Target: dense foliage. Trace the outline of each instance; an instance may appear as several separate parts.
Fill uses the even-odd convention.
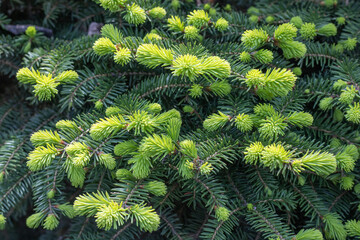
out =
[[[1,239],[232,239],[279,239],[308,240],[329,239],[340,240],[360,238],[359,204],[360,188],[359,148],[360,144],[360,54],[358,40],[360,36],[360,2],[335,0],[315,1],[258,0],[245,13],[227,4],[186,0],[156,1],[134,0],[58,1],[39,1],[27,8],[25,2],[16,0],[1,4],[6,11],[0,14],[0,71],[3,81],[10,78],[19,83],[0,108],[0,233]],[[87,32],[89,24],[102,29],[98,34]]]

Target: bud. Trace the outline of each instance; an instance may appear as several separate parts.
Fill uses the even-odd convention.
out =
[[[252,23],[257,23],[259,21],[259,17],[255,15],[253,15],[249,17],[249,21]]]
[[[131,51],[127,48],[120,48],[122,47],[118,48],[114,55],[114,59],[115,63],[120,64],[122,66],[130,62],[131,58]]]
[[[183,111],[187,113],[192,113],[194,110],[191,106],[187,105],[186,104],[183,108]]]
[[[232,9],[230,4],[226,4],[224,8],[224,10],[230,12]]]
[[[3,171],[1,172],[0,173],[0,184],[3,183],[4,178],[5,174],[5,172]]]
[[[122,156],[131,154],[136,151],[137,151],[138,147],[138,144],[135,142],[131,140],[127,141],[125,141],[118,144],[114,147],[114,154],[117,156]]]
[[[292,23],[295,27],[299,29],[304,24],[300,16],[296,16],[292,18],[291,17],[290,23]]]
[[[36,33],[37,32],[35,27],[34,26],[30,26],[26,29],[25,34],[31,38],[35,37]]]
[[[219,18],[216,22],[215,25],[215,29],[217,29],[219,31],[224,31],[228,28],[229,24],[228,21],[223,18]]]
[[[260,15],[260,10],[259,9],[252,6],[247,9],[247,14],[252,15]]]
[[[153,104],[149,104],[147,110],[151,113],[155,113],[153,114],[159,113],[162,109],[160,104],[156,103],[151,103]]]
[[[43,213],[36,213],[31,215],[26,219],[26,223],[27,227],[34,229],[38,227],[42,221],[43,215]]]
[[[102,154],[100,155],[99,156],[99,160],[100,164],[104,165],[107,169],[112,170],[116,167],[116,162],[114,158],[111,154]]]
[[[346,21],[347,20],[343,17],[338,17],[337,19],[336,17],[337,24],[340,25],[344,25]]]
[[[230,212],[227,208],[223,207],[217,207],[215,210],[215,215],[218,221],[224,221],[228,220],[230,213]]]
[[[166,187],[165,183],[164,183],[160,181],[150,181],[143,187],[147,190],[152,194],[156,196],[163,196],[165,195],[167,191],[167,187]]]
[[[249,115],[242,113],[244,114],[239,114],[235,119],[235,126],[242,132],[251,131],[253,127],[253,121]]]
[[[198,84],[194,84],[194,86],[193,84],[189,90],[190,94],[188,94],[192,97],[196,98],[201,96],[202,95],[202,91],[203,87],[202,86]]]
[[[272,23],[276,20],[275,19],[273,16],[267,16],[265,20],[267,24],[268,23],[271,24]]]
[[[347,82],[344,81],[340,79],[338,80],[333,84],[333,88],[336,90],[340,90],[347,86]]]
[[[360,183],[354,186],[354,191],[356,194],[360,194]]]
[[[328,97],[324,98],[320,101],[319,106],[320,109],[324,111],[329,109],[331,108],[331,104],[333,100],[333,98],[331,97]]]
[[[344,45],[341,43],[337,43],[339,44],[333,45],[334,52],[335,51],[339,53],[343,53],[344,51]]]
[[[301,76],[302,75],[302,71],[300,67],[294,67],[296,68],[292,68],[294,69],[292,70],[295,75],[297,76]]]
[[[356,161],[359,157],[359,153],[358,149],[355,145],[351,144],[352,145],[347,145],[344,150],[344,152],[348,154]]]
[[[264,64],[269,63],[271,63],[273,59],[273,55],[272,51],[265,49],[261,49],[257,51],[254,54],[254,58],[260,62]]]
[[[217,12],[215,8],[211,8],[209,11],[209,15],[212,17],[216,16]]]
[[[330,147],[333,148],[337,148],[341,146],[341,143],[339,139],[337,138],[332,138],[330,142]]]
[[[108,117],[113,115],[118,114],[121,112],[120,108],[116,107],[108,107],[105,112],[106,116]]]
[[[355,101],[354,105],[350,105],[348,109],[347,108],[345,117],[347,120],[356,124],[359,124],[360,122],[360,103],[356,103]]]
[[[337,34],[337,30],[336,26],[332,23],[328,23],[330,24],[327,24],[322,27],[318,30],[318,33],[321,35],[328,36],[326,37],[335,36]]]
[[[99,110],[103,107],[103,104],[100,98],[99,100],[95,102],[95,107],[98,111]]]
[[[116,52],[116,48],[115,46],[109,38],[107,38],[101,37],[103,38],[99,38],[95,43],[94,42],[93,49],[96,54],[101,56],[104,55],[114,52]]]
[[[143,40],[146,42],[153,40],[160,40],[162,39],[161,36],[160,36],[156,33],[150,33],[146,34]]]
[[[59,223],[59,221],[54,214],[50,214],[45,218],[45,222],[43,224],[44,229],[50,230],[54,230],[58,225]]]
[[[345,190],[351,190],[353,188],[354,182],[354,181],[352,177],[342,177],[341,180],[340,187]]]
[[[305,184],[306,180],[307,179],[303,176],[299,175],[298,178],[298,183],[301,187],[302,186]]]
[[[355,48],[357,43],[357,39],[355,38],[348,38],[348,39],[342,42],[342,44],[344,48],[345,49],[350,51],[354,49]]]
[[[6,220],[5,215],[4,217],[1,213],[0,215],[0,230],[4,230],[5,228]]]
[[[336,122],[341,122],[343,120],[344,116],[343,112],[339,109],[337,107],[334,112],[334,113],[333,117]]]
[[[54,188],[53,190],[52,188],[47,194],[47,198],[50,199],[54,198],[55,192]]]
[[[119,180],[129,180],[133,181],[136,180],[132,173],[128,170],[126,169],[118,169],[116,173],[116,178]]]
[[[315,38],[313,37],[316,37],[317,33],[314,23],[306,23],[301,26],[300,33],[303,38],[307,40],[311,40]]]
[[[74,218],[76,215],[76,213],[74,207],[71,205],[66,204],[62,204],[58,206],[58,209],[60,209],[64,215],[70,218]]]
[[[273,194],[272,190],[267,186],[266,185],[265,189],[264,189],[267,195],[268,196],[272,196]]]
[[[356,88],[352,85],[351,85],[342,90],[342,93],[340,94],[339,101],[345,104],[351,104],[353,101],[357,93],[357,92]]]
[[[239,57],[242,62],[249,63],[251,61],[251,57],[250,53],[249,53],[245,51],[243,51],[240,55]]]
[[[164,18],[166,14],[166,10],[164,8],[160,7],[156,7],[152,9],[149,12],[149,16],[156,19],[160,19]]]
[[[205,175],[210,173],[213,169],[212,164],[208,162],[206,162],[202,164],[199,169],[201,174],[205,174]]]
[[[323,2],[325,6],[329,8],[333,7],[337,5],[337,0],[324,0],[324,2]]]
[[[208,3],[207,2],[204,6],[204,10],[209,11],[211,7],[212,6]]]
[[[254,209],[254,208],[253,204],[249,203],[247,205],[247,209],[250,211]]]
[[[173,9],[177,10],[180,6],[180,1],[178,0],[172,0],[171,5]]]
[[[186,40],[187,39],[196,39],[198,37],[199,29],[198,29],[194,26],[186,26],[184,30]]]

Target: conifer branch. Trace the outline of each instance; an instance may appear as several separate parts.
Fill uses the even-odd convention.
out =
[[[18,184],[19,184],[33,172],[29,171],[27,173],[20,178],[13,184],[11,188],[9,188],[5,194],[0,198],[0,202],[1,202],[16,188]]]
[[[330,213],[332,209],[339,200],[347,193],[348,193],[348,191],[344,191],[339,195],[337,196],[331,204],[329,208],[328,209],[328,210]]]
[[[111,240],[115,240],[120,234],[132,225],[132,224],[133,223],[129,222],[116,232],[116,234],[111,237]]]
[[[181,240],[183,239],[177,232],[174,227],[168,220],[164,215],[160,215],[161,218],[165,221],[167,225],[171,230],[173,234],[177,237],[177,239]]]
[[[225,221],[220,221],[213,234],[211,238],[211,240],[214,240],[215,239],[220,228],[221,228]],[[240,208],[237,208],[233,210],[229,213],[229,216],[231,216],[240,210]]]

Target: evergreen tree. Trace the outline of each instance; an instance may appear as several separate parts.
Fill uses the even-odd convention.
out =
[[[0,14],[1,35],[0,40],[0,71],[3,76],[16,78],[20,88],[0,107],[0,234],[9,239],[21,239],[18,228],[23,221],[29,229],[41,229],[41,239],[63,238],[68,239],[255,239],[306,240],[329,239],[340,240],[360,238],[359,206],[360,190],[359,172],[360,118],[360,70],[359,55],[360,3],[356,1],[281,1],[259,0],[244,13],[227,4],[222,5],[195,1],[163,1],[125,0],[65,1],[37,1],[38,18],[20,34],[13,36],[8,33],[15,13]],[[92,20],[104,23],[99,34],[88,36],[85,28]],[[24,2],[10,1],[15,10]],[[53,29],[53,36],[46,35],[47,29]]]

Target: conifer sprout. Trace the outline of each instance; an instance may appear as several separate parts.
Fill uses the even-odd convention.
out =
[[[253,15],[249,17],[249,21],[255,24],[256,23],[259,21],[259,17],[255,15]]]
[[[350,220],[345,223],[345,227],[348,234],[348,236],[353,237],[358,237],[360,234],[360,222],[355,220]]]
[[[273,54],[270,50],[264,49],[260,49],[260,50],[254,53],[254,58],[259,61],[259,62],[264,64],[272,62],[273,58]]]
[[[124,15],[124,19],[131,24],[136,24],[134,25],[142,24],[146,21],[146,17],[145,10],[143,9],[138,5],[134,3],[130,6],[129,4],[126,9],[126,14]]]
[[[176,9],[180,8],[180,1],[178,0],[172,0],[171,3],[171,7],[172,5],[173,9],[178,10]]]
[[[206,11],[210,10],[211,6],[209,3],[205,3],[207,4],[204,4],[203,9],[204,7],[205,12]]]
[[[203,86],[202,86],[198,84],[194,84],[194,86],[193,84],[189,90],[189,95],[194,98],[200,97],[202,95],[203,91]]]
[[[344,48],[344,49],[352,51],[350,50],[352,50],[356,47],[357,43],[357,39],[355,38],[348,38],[348,39],[342,42],[342,44]]]
[[[156,7],[150,10],[149,11],[149,16],[153,18],[160,19],[164,18],[166,14],[166,10],[164,8],[160,7]]]
[[[257,69],[253,69],[246,74],[245,79],[245,83],[250,87],[257,87],[257,95],[262,98],[269,100],[277,96],[286,96],[291,89],[294,85],[296,80],[296,76],[290,71],[285,69],[278,69],[268,70],[264,75],[261,71]]]
[[[301,76],[302,74],[302,69],[300,67],[296,67],[292,69],[292,72],[297,76]]]
[[[1,92],[0,121],[0,236],[11,239],[20,238],[18,226],[34,229],[25,233],[29,239],[75,239],[79,240],[106,239],[188,239],[336,240],[356,239],[360,237],[360,222],[357,217],[360,210],[359,152],[360,142],[360,104],[359,17],[360,1],[319,0],[315,1],[258,0],[254,1],[216,1],[174,0],[164,1],[118,0],[77,1],[63,0],[59,1],[34,1],[30,9],[26,4],[1,4],[0,25],[5,31],[0,32],[0,76],[12,87]],[[12,23],[23,23],[13,30]]]
[[[223,207],[219,207],[215,209],[215,213],[216,217],[219,221],[224,221],[228,220],[230,211],[227,208]]]
[[[337,24],[340,25],[344,25],[346,21],[347,20],[343,17],[338,17],[337,19],[336,17]]]
[[[99,56],[104,55],[115,52],[116,51],[116,47],[115,46],[109,38],[100,38],[94,43],[93,48],[96,54],[101,55]]]
[[[6,219],[1,213],[0,216],[0,230],[4,230],[5,228],[6,223]]]
[[[227,30],[229,25],[228,21],[223,18],[219,18],[216,22],[215,24],[215,28],[219,31],[223,31]]]
[[[116,52],[114,56],[114,61],[119,64],[122,65],[124,65],[131,61],[131,51],[129,49],[125,48],[119,48]]]
[[[265,20],[267,24],[268,23],[271,24],[272,23],[276,20],[275,19],[273,16],[267,16]]]
[[[162,38],[162,37],[155,33],[148,33],[144,38],[144,42],[148,42],[148,40],[161,40]]]
[[[31,215],[26,219],[26,223],[27,227],[32,228],[37,228],[41,223],[44,218],[44,217],[43,213],[36,213]]]
[[[210,18],[211,17],[215,17],[217,13],[217,10],[215,8],[211,8],[209,11]]]
[[[178,16],[170,16],[172,17],[167,19],[168,23],[168,25],[169,29],[175,32],[180,32],[184,31],[185,25]]]
[[[185,36],[184,34],[185,38],[190,39],[194,39],[198,38],[199,34],[198,35],[199,31],[196,27],[192,26],[186,26],[184,30]]]
[[[317,32],[314,23],[306,23],[302,25],[301,26],[300,33],[303,38],[308,40],[312,40],[317,36]]]
[[[139,63],[144,65],[150,68],[154,68],[158,66],[166,66],[171,65],[171,64],[173,60],[173,55],[171,52],[171,50],[165,49],[154,44],[141,44],[137,51],[136,58]]]
[[[335,36],[337,33],[337,29],[335,25],[332,23],[328,23],[330,24],[327,24],[321,27],[318,31],[319,34],[322,35],[327,36],[325,37]]]
[[[292,39],[297,36],[297,28],[292,24],[290,23],[286,23],[281,25],[275,30],[274,34],[274,38],[281,42],[290,41],[294,40]]]
[[[269,36],[268,35],[265,30],[254,29],[256,30],[249,30],[245,31],[242,35],[241,40],[246,47],[250,49],[258,48],[264,45],[268,39]]]
[[[172,68],[172,74],[173,72],[174,76],[187,77],[191,80],[195,79],[195,78],[204,73],[203,69],[203,65],[202,61],[195,56],[189,54],[185,54],[187,55],[180,56],[174,60],[174,61],[171,68]]]
[[[34,26],[30,26],[26,29],[25,34],[32,38],[35,37],[36,33],[37,32],[35,27]]]
[[[251,60],[251,54],[245,51],[241,53],[239,57],[242,62],[249,63]]]
[[[349,108],[348,107],[346,111],[345,118],[349,121],[358,124],[360,123],[360,103],[356,103],[355,101],[354,105],[350,105]]]
[[[53,230],[58,227],[59,221],[54,214],[49,214],[45,219],[44,223],[43,224],[44,229],[51,230]]]
[[[326,110],[330,109],[332,107],[331,103],[333,102],[333,98],[331,97],[327,97],[322,99],[321,100],[319,104],[319,107],[320,109],[325,111]]]
[[[207,13],[203,10],[194,10],[194,11],[190,13],[187,17],[187,20],[188,24],[195,26],[196,28],[200,28],[206,25],[210,20],[210,18]]]
[[[299,16],[294,16],[296,17],[292,17],[290,20],[290,24],[291,22],[296,28],[300,29],[303,24],[304,24],[302,18]]]

